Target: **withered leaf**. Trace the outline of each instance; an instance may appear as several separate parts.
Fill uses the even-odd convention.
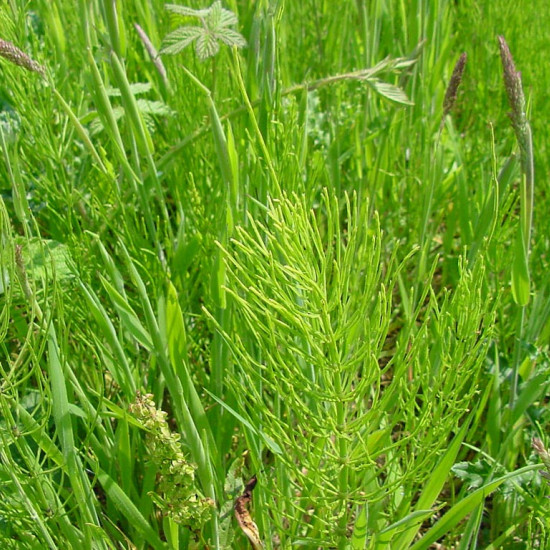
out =
[[[252,498],[252,492],[257,483],[257,477],[255,474],[246,484],[242,495],[235,500],[234,510],[235,516],[240,527],[251,543],[254,550],[259,550],[264,548],[259,536],[258,528],[251,516],[248,507]]]

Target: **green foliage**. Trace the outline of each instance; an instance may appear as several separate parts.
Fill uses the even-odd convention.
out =
[[[157,506],[171,519],[176,523],[189,527],[194,531],[199,531],[210,516],[214,502],[208,500],[201,496],[195,481],[195,468],[188,463],[181,447],[179,434],[170,433],[166,419],[166,412],[157,410],[151,395],[138,396],[136,402],[130,406],[130,410],[137,418],[148,432],[145,446],[151,462],[158,468],[157,477],[158,488],[151,495]]]
[[[549,544],[548,478],[550,298],[547,197],[542,183],[531,176],[548,172],[547,49],[541,41],[549,22],[545,3],[412,0],[265,2],[234,2],[184,7],[149,1],[35,2],[11,1],[1,6],[0,183],[0,538],[7,548],[245,548],[257,535],[266,550],[291,547],[328,548],[543,548]],[[508,77],[523,79],[519,118],[510,125],[508,96],[500,65],[498,35],[503,35],[514,57]],[[524,129],[533,126],[532,150]]]
[[[144,117],[145,122],[150,132],[154,131],[154,117],[164,117],[173,116],[174,114],[164,102],[146,100],[141,98],[136,100],[140,114]],[[90,123],[89,129],[92,136],[100,132],[104,129],[103,123],[96,113],[91,113],[86,117],[85,121]],[[136,83],[129,86],[134,96],[149,92],[153,86],[149,83]],[[113,110],[114,119],[118,124],[125,114],[123,107],[114,107]],[[106,90],[108,97],[120,97],[120,90],[114,88]]]
[[[257,426],[284,451],[274,459],[284,464],[283,475],[270,474],[269,493],[277,495],[279,513],[287,516],[289,540],[316,540],[332,545],[345,545],[346,529],[357,510],[368,507],[371,532],[380,527],[384,513],[373,504],[386,500],[394,515],[408,513],[413,502],[391,496],[400,488],[408,495],[430,478],[425,464],[436,462],[450,435],[465,414],[476,393],[477,380],[482,370],[492,317],[481,298],[482,268],[473,273],[463,272],[456,293],[446,295],[439,304],[434,294],[400,332],[391,360],[381,368],[379,361],[388,342],[390,326],[395,322],[391,297],[400,272],[406,270],[414,256],[398,264],[394,256],[383,259],[380,229],[376,218],[369,227],[367,202],[359,206],[356,199],[345,199],[342,214],[336,198],[325,190],[316,211],[308,211],[301,196],[284,197],[268,206],[266,224],[250,219],[247,229],[238,228],[231,253],[227,252],[229,290],[234,302],[234,315],[240,333],[224,335],[239,367],[229,379],[239,410],[248,412],[250,424]],[[300,498],[290,497],[290,486],[299,488]],[[297,520],[307,510],[307,521]]]
[[[216,0],[209,8],[199,10],[171,4],[166,4],[166,9],[181,16],[200,18],[201,26],[182,26],[168,34],[164,39],[160,53],[175,55],[194,42],[197,56],[201,61],[214,56],[218,53],[221,42],[228,46],[235,46],[239,48],[246,46],[246,41],[242,35],[231,28],[237,21],[236,15],[232,12],[223,8],[220,0]]]

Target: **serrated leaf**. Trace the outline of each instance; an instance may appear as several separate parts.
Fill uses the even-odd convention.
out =
[[[130,84],[130,91],[134,96],[140,94],[150,91],[152,87],[151,83],[143,83],[139,82],[137,83]],[[114,87],[110,87],[106,89],[107,95],[111,97],[120,97],[121,93],[120,89]]]
[[[397,69],[399,70],[413,66],[417,61],[417,59],[415,58],[398,58],[398,59],[394,65],[393,64],[393,69]]]
[[[102,121],[98,116],[92,120],[89,124],[89,132],[92,137],[95,136],[105,129]]]
[[[246,47],[246,41],[242,35],[229,27],[238,23],[237,17],[232,11],[222,8],[221,2],[217,0],[207,10],[195,10],[174,5],[166,5],[167,9],[180,15],[197,17],[202,20],[202,26],[189,26],[181,27],[170,33],[164,39],[160,53],[175,55],[196,40],[196,53],[200,60],[204,60],[217,54],[219,50],[221,42],[229,46]]]
[[[208,14],[206,17],[206,24],[209,29],[217,30],[220,26],[220,22],[222,17],[222,11],[221,2],[218,0],[214,2],[208,10]]]
[[[488,476],[489,472],[486,463],[485,465],[480,462],[475,463],[465,462],[461,462],[452,466],[451,471],[460,479],[461,479],[468,484],[468,490],[476,489],[484,484],[484,479]]]
[[[235,495],[243,491],[244,484],[242,480],[242,471],[244,467],[245,461],[243,455],[233,461],[227,472],[224,484],[224,491],[229,495]]]
[[[204,9],[195,9],[179,5],[170,4],[166,4],[165,7],[166,10],[183,16],[187,16],[203,18],[207,16],[209,12],[210,8]]]
[[[141,113],[150,115],[161,116],[170,116],[174,114],[174,111],[169,108],[166,104],[160,101],[153,101],[142,99],[138,99],[137,102],[138,107]]]
[[[223,27],[237,24],[238,22],[237,16],[231,11],[226,9],[222,9],[220,15],[219,26],[223,26]]]
[[[405,92],[400,88],[394,85],[381,81],[377,79],[369,79],[367,82],[375,89],[377,93],[389,100],[400,104],[409,105],[415,104],[411,101],[409,99]]]
[[[151,90],[152,86],[153,85],[149,82],[139,82],[135,83],[131,83],[130,86],[130,90],[133,95],[137,95],[141,94],[146,93]]]
[[[215,55],[219,50],[219,43],[214,35],[208,32],[201,34],[197,40],[196,45],[196,53],[200,60],[204,60]]]
[[[89,126],[90,135],[94,136],[103,131],[104,125],[101,119],[95,111],[95,118],[90,121]],[[114,121],[119,121],[123,117],[125,113],[123,108],[119,106],[112,108],[112,113]]]
[[[189,45],[204,33],[204,29],[200,27],[187,26],[185,27],[180,27],[172,32],[165,36],[160,52],[162,54],[169,54],[173,55],[178,53]]]
[[[26,267],[28,276],[33,279],[46,279],[50,277],[53,269],[57,280],[60,281],[74,277],[74,273],[70,267],[70,253],[67,246],[57,241],[51,240],[42,240],[34,238],[29,240],[17,239],[15,243],[22,243],[22,254]]]
[[[245,47],[247,43],[243,36],[238,32],[232,29],[223,29],[223,33],[218,34],[219,41],[220,40],[224,43],[229,46]]]

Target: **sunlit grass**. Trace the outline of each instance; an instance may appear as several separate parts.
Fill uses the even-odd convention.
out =
[[[9,548],[293,548],[429,548],[436,542],[447,548],[544,548],[548,543],[547,462],[550,311],[546,182],[546,101],[546,52],[527,36],[550,23],[539,1],[519,9],[517,2],[475,2],[378,0],[367,2],[227,2],[166,9],[162,2],[56,2],[12,2],[1,7],[0,187],[0,538]],[[515,67],[503,82],[497,35],[505,36]],[[521,70],[522,102],[515,114],[510,77]],[[524,132],[531,120],[534,146],[526,148]]]

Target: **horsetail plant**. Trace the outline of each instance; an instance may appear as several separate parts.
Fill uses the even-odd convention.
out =
[[[259,510],[269,510],[269,517],[284,517],[289,527],[277,526],[278,532],[283,533],[282,548],[290,541],[324,547],[349,548],[350,526],[360,517],[365,517],[367,533],[353,532],[353,538],[375,541],[384,522],[380,502],[427,475],[417,457],[437,456],[453,427],[465,414],[483,362],[487,339],[475,333],[491,326],[491,315],[479,293],[484,271],[480,261],[471,273],[464,266],[460,288],[438,305],[432,297],[418,336],[415,329],[416,317],[403,330],[391,361],[382,367],[378,361],[387,340],[392,314],[392,292],[399,274],[409,262],[382,258],[383,243],[378,218],[368,221],[369,204],[347,196],[342,210],[333,192],[324,189],[319,208],[310,211],[303,196],[295,195],[269,201],[266,223],[249,218],[250,230],[237,226],[227,254],[227,294],[234,304],[234,318],[240,329],[238,336],[223,331],[213,314],[209,316],[230,347],[239,369],[229,373],[228,383],[256,471],[264,466],[265,451],[274,465],[258,482],[257,495],[263,506],[255,510],[255,519],[262,534],[270,523]],[[432,506],[453,461],[449,459],[425,506]],[[427,347],[429,333],[449,334],[431,353]],[[399,500],[400,517],[416,511],[414,500]],[[389,377],[393,383],[381,390],[382,377]],[[461,377],[455,377],[451,365],[460,365]],[[415,374],[406,383],[409,366]],[[318,211],[326,212],[326,221],[318,216]],[[399,536],[396,528],[389,539]]]
[[[521,200],[512,183],[521,173],[519,149],[497,173],[505,138],[486,143],[486,104],[500,74],[485,69],[497,60],[478,36],[494,35],[495,14],[503,36],[518,26],[518,18],[504,18],[485,1],[475,14],[451,2],[400,2],[340,2],[312,12],[307,3],[161,0],[104,1],[33,3],[11,0],[0,9],[1,28],[0,66],[7,74],[0,96],[0,343],[0,537],[8,548],[150,548],[157,550],[260,548],[410,549],[524,546],[532,550],[548,546],[546,480],[533,488],[534,473],[548,472],[548,450],[540,445],[536,463],[522,468],[533,435],[548,433],[549,256],[545,239],[528,240],[530,230],[509,214]],[[539,71],[532,98],[545,83],[546,52],[535,40],[550,15],[527,4],[516,15],[530,19],[522,28],[523,62]],[[518,233],[521,262],[532,245],[530,311],[500,281]],[[469,51],[468,79],[479,84],[478,97],[453,124],[466,62],[460,52]],[[515,107],[514,130],[525,138],[525,107],[515,67],[508,62]],[[158,56],[169,37],[181,48],[183,62]],[[226,41],[238,31],[250,44],[246,51]],[[539,130],[541,171],[547,159],[542,121]],[[502,406],[514,373],[513,406]],[[458,36],[465,40],[454,59],[447,58]],[[538,122],[550,116],[540,98]],[[542,219],[536,235],[546,235],[549,219]],[[44,61],[44,74],[24,51]],[[165,2],[190,4],[194,9],[177,6],[165,11]],[[381,4],[396,8],[391,19]]]

